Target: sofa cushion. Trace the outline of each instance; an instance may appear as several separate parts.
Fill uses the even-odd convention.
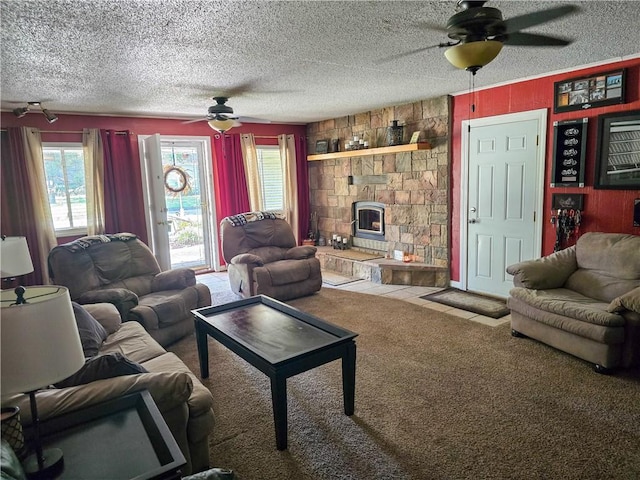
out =
[[[263,264],[265,264],[281,260],[285,258],[285,255],[288,249],[275,246],[264,246],[255,248],[248,251],[247,253],[254,255],[258,257],[262,260]]]
[[[624,318],[616,314],[607,311],[608,304],[584,296],[572,290],[564,289],[534,290],[518,287],[509,290],[510,296],[516,298],[529,305],[539,310],[579,320],[586,323],[608,327],[623,327],[625,323]]]
[[[628,234],[606,234],[589,232],[582,235],[576,243],[576,257],[579,268],[594,270],[601,272],[609,276],[627,280],[640,280],[640,236]]]
[[[265,283],[276,286],[289,284],[303,281],[309,278],[311,271],[309,263],[303,260],[284,260],[266,264],[262,267],[254,268],[254,274],[259,284],[264,282],[261,278],[267,272],[270,277],[270,282]]]
[[[190,311],[198,306],[198,291],[193,287],[188,287],[182,290],[175,290],[154,292],[139,298],[139,304],[130,311],[131,314],[138,315],[145,318],[144,324],[148,326],[153,323],[152,319],[157,318],[158,329],[159,328],[177,323],[191,317]]]
[[[91,304],[84,304],[83,308],[91,314],[104,328],[108,335],[116,332],[120,327],[122,322],[121,320],[121,316],[117,308],[112,303],[93,303]]]
[[[640,286],[612,300],[608,308],[608,311],[614,313],[618,313],[626,311],[626,310],[635,312],[640,313]]]
[[[192,417],[199,416],[210,410],[212,406],[212,399],[210,391],[202,385],[202,384],[186,365],[173,353],[169,352],[158,356],[143,363],[142,366],[150,372],[182,372],[188,374],[192,380],[193,386],[193,390],[188,400],[190,415]],[[194,349],[196,348],[194,343]]]
[[[640,286],[640,236],[625,234],[584,233],[576,242],[576,257],[578,269],[567,281],[565,287],[576,291],[586,296],[607,302],[635,288]]]
[[[84,308],[76,302],[72,302],[73,311],[79,334],[85,358],[90,358],[97,355],[102,344],[107,338],[108,334],[104,327]]]
[[[86,384],[99,380],[134,374],[147,373],[149,372],[139,364],[130,360],[118,352],[114,352],[96,356],[87,360],[80,370],[71,376],[55,384],[55,388],[63,388]]]
[[[560,288],[577,268],[575,250],[575,246],[554,253],[550,255],[537,259],[529,260],[510,265],[506,268],[506,272],[514,276],[513,281],[515,286],[533,289],[541,289]]]
[[[157,343],[139,323],[131,321],[123,323],[120,329],[113,334],[111,334],[103,344],[100,353],[119,352],[124,356],[136,362],[141,363],[164,354],[165,352],[164,348]]]
[[[592,340],[598,343],[609,345],[618,345],[623,343],[625,338],[625,330],[624,326],[605,326],[587,322],[537,308],[511,295],[507,301],[507,306],[511,309],[512,315],[519,314],[529,319],[572,334]]]

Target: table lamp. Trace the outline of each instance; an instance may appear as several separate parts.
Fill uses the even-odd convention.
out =
[[[0,278],[13,278],[27,274],[34,271],[29,251],[27,242],[25,237],[10,237],[2,236],[0,243]],[[15,290],[17,304],[23,303],[25,287],[19,286]]]
[[[68,289],[61,286],[30,286],[25,289],[22,303],[17,303],[14,291],[10,289],[2,290],[1,295],[0,327],[1,331],[1,375],[0,379],[2,396],[19,393],[29,393],[34,436],[34,454],[30,455],[23,463],[24,470],[30,478],[53,478],[63,468],[63,455],[60,449],[52,448],[43,450],[40,435],[40,428],[35,394],[37,390],[63,380],[79,370],[83,365],[85,360]],[[2,268],[4,272],[4,249],[3,249]]]

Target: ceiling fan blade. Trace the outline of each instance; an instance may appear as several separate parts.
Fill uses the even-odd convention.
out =
[[[550,21],[577,11],[580,9],[574,5],[565,5],[544,10],[534,12],[510,18],[504,21],[506,31],[504,32],[508,34]]]
[[[207,119],[203,117],[204,118],[192,119],[194,120],[183,121],[182,124],[189,124],[194,123],[205,120]]]
[[[448,31],[447,30],[446,26],[441,25],[429,22],[423,22],[412,23],[411,25],[423,30],[437,31],[446,33]]]
[[[385,57],[379,59],[374,62],[376,64],[380,64],[385,63],[419,53],[435,48],[451,46],[455,45],[458,42],[452,43],[454,42],[449,42],[445,43],[442,43],[435,45],[428,46],[398,54]]]
[[[271,124],[271,120],[253,117],[240,116],[237,120],[248,123],[252,123]]]
[[[520,32],[509,33],[504,43],[511,46],[533,46],[537,47],[542,46],[565,46],[570,44],[574,40],[571,40],[543,35]]]

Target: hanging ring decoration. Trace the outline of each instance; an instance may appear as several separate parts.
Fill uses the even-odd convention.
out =
[[[183,169],[179,167],[171,165],[164,166],[164,184],[166,189],[173,194],[187,194],[191,189],[189,174]]]

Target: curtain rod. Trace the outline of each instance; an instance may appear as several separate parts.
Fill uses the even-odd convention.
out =
[[[45,130],[40,130],[40,133],[43,134],[51,133],[58,134],[83,134],[83,131],[65,131]],[[130,132],[126,131],[116,131],[115,134],[118,135],[125,135]],[[6,132],[9,130],[5,129],[0,129],[0,132]]]

